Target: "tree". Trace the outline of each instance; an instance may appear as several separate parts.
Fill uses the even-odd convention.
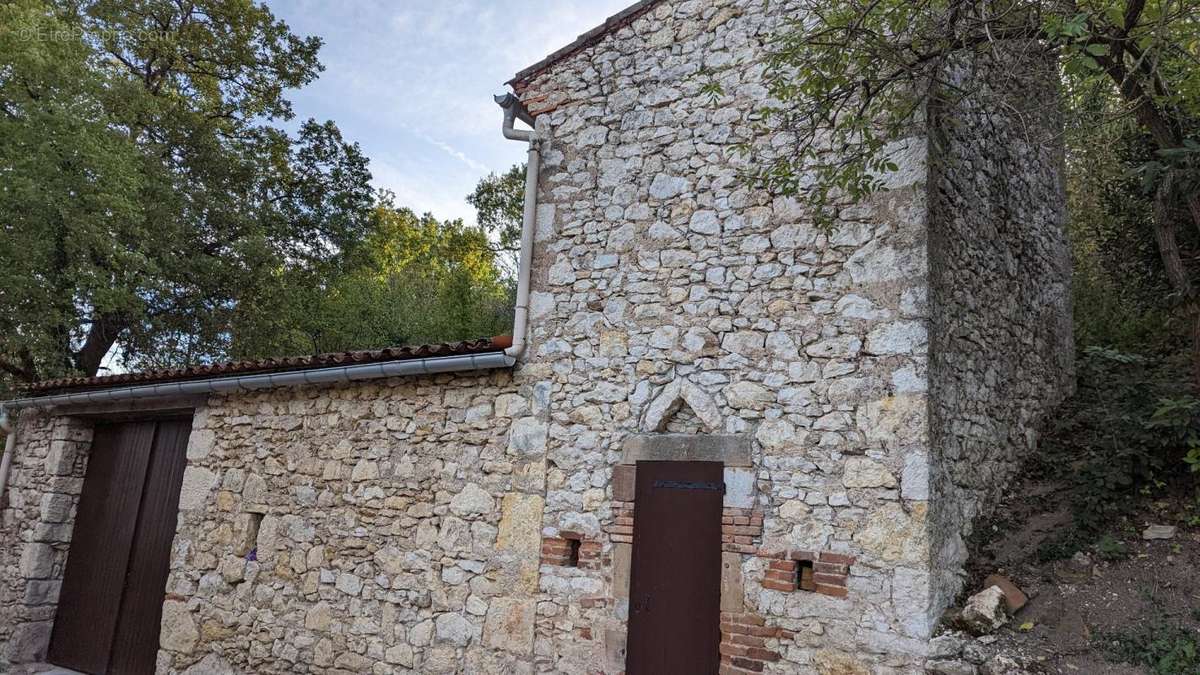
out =
[[[0,369],[20,382],[67,373],[95,374],[108,353],[115,353],[128,365],[172,365],[221,355],[230,347],[230,322],[238,311],[280,293],[280,283],[319,272],[368,231],[374,198],[365,156],[330,123],[304,122],[291,134],[275,125],[293,117],[284,90],[303,86],[317,77],[319,39],[297,37],[263,5],[217,0],[13,0],[0,5],[0,281]]]
[[[499,176],[493,172],[479,181],[474,191],[465,198],[476,210],[478,225],[496,241],[496,249],[503,253],[502,262],[510,276],[515,275],[517,262],[516,258],[519,251],[523,216],[526,164],[517,164]]]
[[[986,92],[953,77],[954,65],[966,58],[995,56],[1010,51],[1036,50],[1060,61],[1068,112],[1094,126],[1132,123],[1151,145],[1153,157],[1138,167],[1153,205],[1152,232],[1177,308],[1190,324],[1194,381],[1200,389],[1200,302],[1194,257],[1182,253],[1179,233],[1186,222],[1200,232],[1200,143],[1196,139],[1200,108],[1200,75],[1196,38],[1200,33],[1200,3],[1190,0],[1010,0],[1000,3],[983,0],[802,0],[800,9],[777,36],[766,64],[768,87],[777,104],[764,110],[769,123],[795,135],[789,151],[759,162],[751,171],[754,181],[779,192],[806,195],[829,221],[829,208],[841,197],[859,198],[881,188],[878,173],[889,168],[888,145],[906,136],[924,101],[945,101]],[[1098,98],[1107,103],[1098,108],[1087,103]]]
[[[485,232],[457,221],[440,222],[429,214],[418,217],[410,209],[396,208],[387,200],[373,210],[369,233],[320,270],[280,269],[280,282],[269,286],[274,292],[238,306],[232,326],[231,356],[238,359],[270,355],[328,352],[500,335],[511,328],[513,290],[496,265],[496,256]]]
[[[1128,353],[1179,354],[1184,330],[1173,317],[1172,292],[1153,233],[1153,195],[1144,194],[1137,168],[1154,159],[1153,144],[1132,124],[1085,125],[1076,123],[1067,128],[1065,137],[1068,161],[1067,197],[1069,214],[1068,228],[1073,252],[1072,291],[1076,342],[1082,347],[1100,346]],[[1190,246],[1200,245],[1200,237],[1192,236]],[[1097,106],[1108,103],[1095,99]]]

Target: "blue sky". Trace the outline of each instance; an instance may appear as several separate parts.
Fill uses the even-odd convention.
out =
[[[490,96],[507,91],[503,83],[521,68],[531,65],[631,3],[633,0],[520,0],[504,3],[479,0],[437,2],[362,0],[267,0],[267,5],[299,35],[318,35],[325,41],[319,57],[326,68],[318,81],[290,95],[298,118],[333,119],[348,139],[358,142],[370,160],[376,186],[396,193],[398,204],[445,218],[474,219],[474,213],[464,199],[481,177],[492,171],[502,171],[525,157],[522,144],[503,139],[499,130],[502,114]]]

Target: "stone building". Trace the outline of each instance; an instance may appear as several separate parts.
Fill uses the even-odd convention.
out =
[[[111,671],[135,641],[130,607],[150,597],[148,613],[161,627],[152,664],[159,672],[620,673],[654,671],[649,639],[672,659],[684,634],[690,658],[720,659],[720,673],[921,673],[932,629],[962,587],[965,539],[1034,442],[1042,419],[1071,389],[1073,378],[1061,148],[1030,133],[1026,102],[1053,100],[1054,88],[996,87],[1012,104],[982,117],[974,100],[930,108],[920,131],[896,151],[899,169],[884,177],[890,190],[843,208],[831,231],[815,227],[804,203],[754,190],[739,178],[734,143],[774,146],[751,122],[766,96],[759,57],[787,7],[758,0],[643,0],[510,82],[535,126],[540,163],[529,263],[528,344],[514,362],[505,339],[40,383],[21,407],[0,523],[0,670],[55,658]],[[143,522],[171,527],[162,540],[165,593],[114,588],[107,613],[87,614],[89,598],[71,574],[104,577],[100,558],[153,534]],[[719,73],[725,95],[713,102],[696,75],[703,64]],[[65,639],[83,630],[88,654]]]

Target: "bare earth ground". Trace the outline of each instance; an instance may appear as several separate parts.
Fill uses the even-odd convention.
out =
[[[1189,521],[1181,506],[1188,497],[1146,503],[1114,530],[1105,550],[1091,549],[1068,560],[1039,561],[1038,546],[1072,524],[1065,497],[1058,485],[1027,477],[1014,483],[992,521],[982,523],[970,566],[970,593],[979,591],[983,577],[996,571],[1008,577],[1030,596],[1030,601],[997,636],[998,652],[1020,657],[1034,672],[1079,675],[1141,675],[1155,672],[1146,667],[1117,662],[1109,652],[1115,643],[1111,636],[1141,629],[1154,636],[1161,621],[1180,626],[1200,644],[1200,528],[1183,525]],[[1175,538],[1164,541],[1142,541],[1141,532],[1149,524],[1179,525]],[[1198,671],[1188,667],[1179,670],[1171,667],[1182,675],[1196,675]]]

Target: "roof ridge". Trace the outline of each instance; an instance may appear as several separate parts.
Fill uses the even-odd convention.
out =
[[[640,0],[607,18],[604,22],[580,35],[575,40],[532,65],[517,72],[506,84],[511,86],[528,81],[533,77],[551,65],[597,42],[611,32],[630,23],[661,0]]]

